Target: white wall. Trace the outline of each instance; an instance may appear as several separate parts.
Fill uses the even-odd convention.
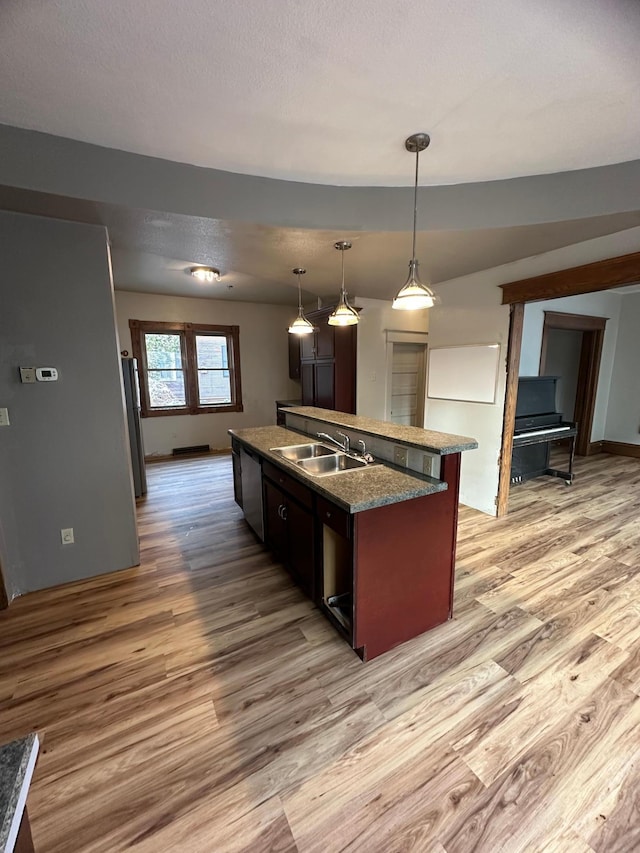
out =
[[[0,558],[10,597],[135,565],[139,562],[138,543],[120,364],[118,353],[106,230],[102,227],[0,212],[0,405],[9,409],[10,425],[0,428]],[[56,367],[59,373],[58,382],[20,383],[19,366]],[[61,528],[74,528],[75,544],[62,545]]]
[[[429,346],[439,346],[488,342],[499,342],[503,345],[496,405],[427,400],[426,427],[472,436],[479,440],[479,449],[462,454],[461,502],[491,514],[495,514],[495,500],[498,489],[498,458],[501,442],[506,371],[506,343],[508,338],[509,308],[501,305],[500,284],[625,254],[640,250],[640,227],[574,245],[438,284],[436,288],[443,303],[430,311],[429,326]]]
[[[498,478],[498,461],[500,453],[506,376],[505,361],[509,327],[509,308],[500,305],[501,293],[495,282],[495,271],[488,271],[450,281],[438,288],[443,303],[431,310],[429,344],[431,348],[449,345],[484,344],[500,343],[501,349],[496,403],[492,404],[426,399],[426,428],[472,437],[478,441],[478,449],[463,453],[460,495],[460,502],[494,515]]]
[[[605,439],[612,441],[640,445],[640,293],[621,294],[621,306],[617,342],[612,374],[606,423]]]
[[[296,313],[295,309],[283,306],[167,296],[116,291],[116,312],[121,349],[127,349],[131,355],[130,319],[185,322],[239,326],[243,412],[171,416],[142,419],[146,456],[169,454],[174,447],[208,444],[215,449],[229,447],[228,429],[275,424],[275,400],[300,397],[300,385],[289,379],[287,327]]]
[[[612,376],[620,313],[621,295],[611,290],[589,294],[530,303],[525,306],[523,334],[523,343],[521,352],[520,375],[538,375],[544,316],[545,311],[588,315],[608,318],[605,331],[592,430],[590,440],[594,442],[604,439],[610,388]]]
[[[386,330],[424,333],[428,332],[428,310],[414,312],[400,311],[392,309],[391,302],[357,297],[353,299],[353,303],[362,308],[357,333],[357,359],[356,414],[386,421],[387,366],[387,349]]]

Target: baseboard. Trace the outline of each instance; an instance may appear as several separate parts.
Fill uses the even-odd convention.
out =
[[[602,451],[611,454],[631,457],[640,458],[640,444],[635,444],[620,442],[615,442],[604,440],[602,443]]]
[[[594,442],[590,442],[587,449],[587,456],[589,456],[603,452],[603,446],[604,442],[602,440]]]
[[[225,448],[211,449],[210,451],[203,453],[185,454],[175,455],[171,454],[163,455],[155,455],[145,456],[145,462],[148,464],[156,462],[176,461],[207,457],[208,456],[222,455],[231,454],[231,447]]]

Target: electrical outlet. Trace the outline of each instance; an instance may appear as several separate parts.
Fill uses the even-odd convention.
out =
[[[433,466],[433,457],[425,454],[423,458],[423,472],[425,475],[432,476]]]
[[[73,528],[66,528],[61,530],[61,540],[63,545],[74,544],[74,532]]]
[[[406,447],[396,446],[394,449],[394,463],[399,466],[406,467],[407,464],[408,452]]]
[[[10,426],[9,413],[8,408],[0,408],[0,426]]]

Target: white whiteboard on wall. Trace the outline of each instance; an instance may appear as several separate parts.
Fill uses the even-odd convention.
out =
[[[429,353],[427,392],[427,398],[495,404],[500,350],[499,344],[430,348]]]

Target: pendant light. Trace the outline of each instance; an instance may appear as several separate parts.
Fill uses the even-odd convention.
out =
[[[418,187],[418,175],[419,153],[427,148],[430,143],[430,136],[425,133],[418,133],[406,138],[405,145],[408,152],[416,154],[414,194],[414,205],[412,259],[409,263],[409,275],[406,282],[393,300],[392,308],[402,310],[415,310],[433,307],[437,300],[435,292],[428,286],[421,282],[418,273],[418,262],[416,258],[417,191]]]
[[[298,315],[288,328],[289,334],[302,335],[306,335],[314,332],[314,326],[304,315],[302,306],[301,287],[300,276],[306,273],[306,269],[302,268],[295,268],[291,271],[298,277]]]
[[[334,248],[341,252],[342,272],[341,290],[338,304],[327,320],[328,324],[334,326],[344,326],[357,324],[359,321],[359,315],[348,302],[347,295],[345,289],[344,266],[344,252],[352,247],[352,243],[348,241],[339,241],[334,244]]]

